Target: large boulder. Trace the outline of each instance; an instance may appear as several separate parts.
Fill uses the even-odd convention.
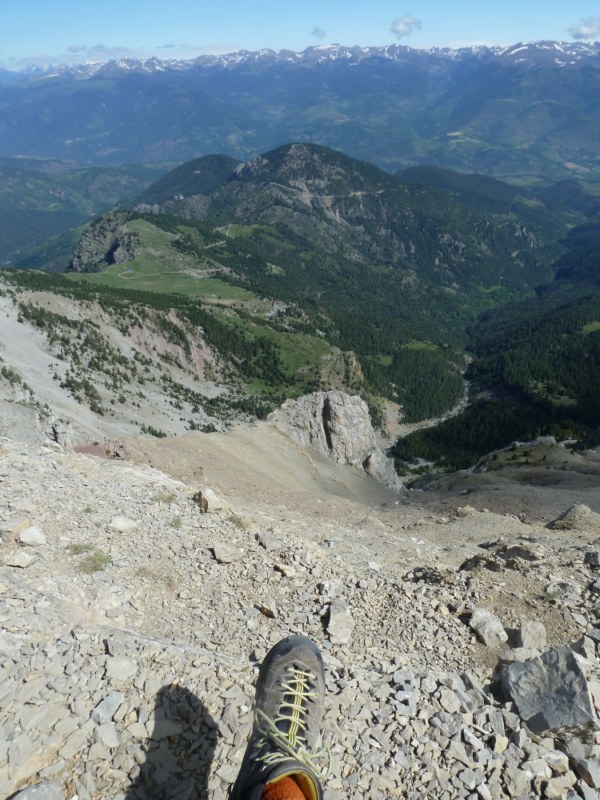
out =
[[[395,489],[401,488],[401,482],[394,470],[392,460],[387,458],[377,443],[376,435],[371,423],[368,406],[359,396],[350,396],[340,391],[333,390],[326,392],[316,392],[284,403],[270,418],[275,425],[286,432],[292,440],[303,447],[317,451],[338,463],[362,468],[378,480]]]
[[[502,675],[502,682],[506,691],[515,703],[522,718],[532,732],[541,735],[549,734],[560,737],[576,735],[583,739],[588,738],[597,730],[597,721],[592,705],[585,677],[573,652],[568,646],[549,649],[540,656],[525,662],[515,662],[504,668]]]
[[[491,648],[497,648],[507,641],[508,636],[499,618],[491,612],[482,608],[475,608],[470,621],[470,626],[475,632],[482,643]]]

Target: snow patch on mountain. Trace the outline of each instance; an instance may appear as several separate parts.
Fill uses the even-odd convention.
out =
[[[571,43],[542,41],[538,42],[523,42],[507,47],[478,46],[458,48],[442,48],[418,49],[397,44],[379,47],[357,46],[350,47],[338,44],[324,44],[310,47],[300,52],[285,50],[276,51],[269,49],[254,51],[243,50],[222,55],[204,55],[188,60],[150,58],[141,60],[126,58],[105,62],[89,62],[77,65],[30,67],[15,74],[30,78],[54,78],[67,76],[75,80],[87,80],[101,73],[106,76],[129,72],[141,74],[153,74],[161,72],[224,69],[237,69],[250,64],[269,66],[280,64],[308,66],[334,62],[355,63],[368,59],[384,59],[392,61],[417,60],[434,57],[446,60],[491,59],[513,60],[517,62],[525,60],[535,63],[548,63],[551,59],[558,65],[574,64],[584,59],[600,57],[600,43],[575,42]]]

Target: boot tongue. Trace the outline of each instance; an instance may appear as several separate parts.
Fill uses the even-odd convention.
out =
[[[262,800],[307,800],[305,795],[298,784],[292,776],[284,776],[276,781],[266,784],[262,796]]]
[[[301,791],[299,795],[275,795],[273,799],[281,797],[282,800],[322,800],[322,793],[320,789],[320,785],[314,774],[301,763],[290,759],[278,766],[268,775],[265,786],[265,790],[269,785],[276,784],[285,777],[292,778]],[[267,795],[263,794],[263,798],[271,798],[271,795]]]
[[[303,795],[306,800],[320,800],[319,790],[318,792],[317,784],[311,776],[307,773],[302,773],[294,775],[294,777],[300,787],[301,787]]]

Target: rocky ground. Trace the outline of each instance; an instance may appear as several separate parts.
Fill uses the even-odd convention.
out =
[[[258,425],[220,434],[125,442],[120,452],[128,461],[2,439],[0,463],[0,797],[60,800],[225,797],[240,765],[252,718],[253,687],[259,663],[271,645],[289,633],[307,633],[322,647],[327,670],[326,741],[333,757],[324,783],[326,798],[434,798],[441,800],[544,797],[589,800],[600,794],[600,743],[593,706],[600,706],[600,577],[598,495],[589,486],[583,493],[590,507],[576,504],[553,528],[545,527],[558,516],[549,496],[566,511],[580,496],[570,484],[534,489],[505,476],[473,475],[423,491],[394,492],[357,471],[300,448],[279,431]],[[557,711],[549,699],[535,719],[527,708],[537,682],[526,676],[527,698],[517,696],[518,671],[528,658],[543,673],[539,652],[556,655],[548,674],[559,681],[553,692],[566,700]],[[502,690],[497,665],[515,662],[517,671]],[[207,514],[194,496],[200,488],[208,502]]]

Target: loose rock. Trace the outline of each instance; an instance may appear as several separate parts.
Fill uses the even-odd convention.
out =
[[[12,553],[2,554],[2,563],[7,566],[15,567],[20,569],[24,569],[30,566],[37,560],[37,557],[23,550],[18,550]]]
[[[226,543],[218,542],[212,548],[214,555],[216,561],[221,564],[226,564],[235,562],[240,560],[243,554],[240,549],[232,545]]]
[[[498,617],[488,610],[481,608],[476,608],[471,616],[470,625],[482,642],[489,647],[495,648],[507,641],[508,636]]]
[[[524,620],[519,629],[517,635],[517,646],[528,649],[542,651],[546,645],[546,633],[545,626],[541,622],[533,620]]]
[[[123,516],[114,516],[109,523],[109,527],[114,530],[122,532],[130,532],[138,528],[139,523],[127,517]]]
[[[327,626],[327,631],[331,641],[337,644],[345,644],[350,641],[354,624],[353,620],[348,607],[346,603],[340,599],[334,599],[329,608]]]
[[[65,796],[59,784],[51,781],[49,781],[28,787],[14,795],[13,800],[65,800]]]
[[[21,544],[32,547],[38,547],[46,544],[47,540],[46,534],[37,526],[32,526],[26,528],[18,534],[18,539]]]
[[[547,651],[540,656],[524,663],[513,663],[502,671],[502,680],[505,688],[516,704],[522,717],[533,732],[539,734],[550,732],[556,735],[581,733],[587,736],[596,729],[597,721],[590,700],[585,677],[571,649],[565,646]]]

